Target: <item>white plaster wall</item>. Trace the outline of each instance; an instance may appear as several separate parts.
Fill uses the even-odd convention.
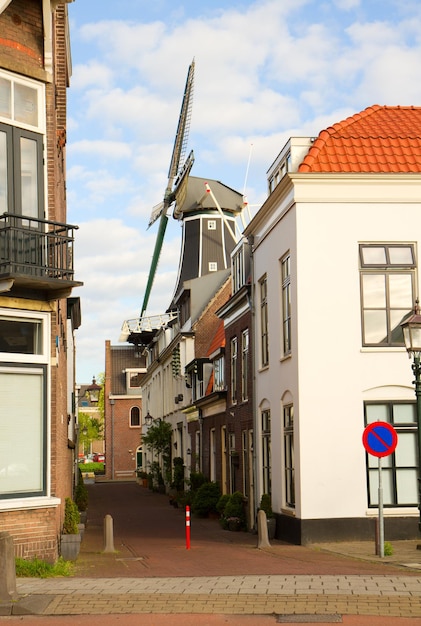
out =
[[[365,451],[362,444],[364,425],[363,403],[365,399],[415,399],[410,364],[404,348],[363,349],[361,335],[360,293],[358,243],[364,241],[416,241],[421,233],[421,182],[400,177],[385,186],[381,176],[372,178],[368,186],[358,180],[334,181],[334,185],[311,186],[306,178],[302,189],[297,175],[295,195],[311,201],[298,203],[264,238],[264,219],[260,222],[256,232],[258,244],[254,256],[256,282],[266,271],[268,278],[270,354],[270,368],[258,373],[256,382],[257,406],[264,400],[271,407],[272,427],[272,494],[274,509],[280,512],[283,502],[281,399],[287,390],[292,394],[295,414],[296,486],[296,515],[301,518],[361,517],[368,514],[367,500]],[[281,361],[281,302],[279,258],[291,249],[293,301],[293,347],[291,359]],[[351,202],[353,195],[358,197],[358,203]]]

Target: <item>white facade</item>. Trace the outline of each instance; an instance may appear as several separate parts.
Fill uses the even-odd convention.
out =
[[[271,432],[271,493],[274,512],[279,516],[278,537],[298,539],[302,543],[341,534],[339,526],[346,527],[342,536],[353,536],[354,521],[360,523],[366,536],[374,526],[365,520],[377,517],[378,509],[369,505],[367,482],[367,460],[361,437],[365,427],[364,402],[415,402],[411,365],[404,347],[364,347],[362,337],[361,291],[359,243],[413,244],[416,263],[421,235],[421,176],[417,174],[300,174],[291,172],[284,175],[245,232],[253,240],[256,372],[255,400],[257,469],[261,468],[263,449],[261,426],[262,412],[270,410]],[[294,425],[295,506],[286,499],[284,406],[293,407]],[[283,319],[281,262],[285,255],[290,255],[291,323],[291,349],[289,355],[283,352]],[[262,366],[260,281],[265,276],[267,281],[267,299],[269,350],[269,364]],[[385,508],[385,517],[411,518],[416,528],[417,507],[413,504]],[[414,268],[414,299],[419,293],[419,274]],[[412,467],[409,491],[413,492],[415,471]],[[414,452],[415,436],[409,444],[410,457]],[[260,494],[265,489],[260,469]],[[401,455],[408,442],[402,437]],[[322,526],[317,520],[329,522]]]

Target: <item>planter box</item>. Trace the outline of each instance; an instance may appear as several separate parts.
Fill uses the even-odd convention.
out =
[[[80,552],[81,534],[62,534],[61,536],[60,553],[64,560],[72,561],[76,560]]]

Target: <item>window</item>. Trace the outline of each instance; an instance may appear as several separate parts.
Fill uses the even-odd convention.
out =
[[[284,480],[285,502],[287,506],[295,507],[295,469],[294,446],[294,414],[292,405],[284,406],[283,415],[284,457]]]
[[[47,495],[47,367],[49,355],[49,339],[50,335],[49,316],[45,313],[27,314],[9,309],[2,309],[0,315],[0,498],[26,497]]]
[[[261,366],[264,367],[269,364],[269,353],[268,330],[268,313],[267,290],[267,277],[265,276],[259,281],[260,303],[260,326],[261,356]]]
[[[362,244],[360,250],[363,346],[404,346],[402,331],[400,325],[406,316],[412,311],[414,302],[415,264],[414,246],[410,244],[378,244],[374,245]]]
[[[140,411],[139,407],[135,406],[131,408],[130,413],[130,427],[139,427],[140,425]]]
[[[392,424],[398,433],[398,443],[394,453],[382,459],[382,469],[383,499],[385,507],[412,506],[417,506],[418,501],[417,482],[418,469],[417,460],[417,436],[416,403],[408,403],[386,402],[382,403],[365,403],[365,419],[366,425],[379,420]],[[370,507],[378,506],[378,458],[367,453],[368,499]]]
[[[9,212],[34,218],[44,218],[43,173],[43,147],[42,136],[30,131],[0,123],[0,213]]]
[[[225,356],[221,355],[214,359],[213,363],[214,371],[214,391],[223,391],[225,388],[224,362],[224,357]]]
[[[262,469],[263,493],[271,493],[271,427],[270,410],[263,410],[261,416],[261,421],[262,427],[261,431],[262,441]]]
[[[208,266],[209,268],[209,272],[214,272],[218,271],[218,266],[217,262],[209,262]]]
[[[207,224],[208,226],[208,230],[216,230],[216,220],[208,220]]]
[[[249,330],[247,329],[242,332],[241,341],[242,341],[241,350],[242,352],[241,357],[241,397],[243,402],[248,399],[248,369],[249,347]]]
[[[7,72],[0,71],[0,213],[9,212],[35,218],[44,218],[44,195],[43,144],[44,122],[43,114],[44,108],[43,100],[44,88],[41,84],[30,80],[21,79]]]
[[[232,284],[233,294],[237,292],[242,287],[248,283],[250,272],[250,246],[246,240],[243,240],[232,254],[232,258],[231,262],[232,266]]]
[[[231,404],[236,404],[237,400],[237,371],[238,349],[238,342],[237,337],[233,337],[230,342],[231,358],[231,371],[230,390]]]
[[[14,125],[36,129],[43,131],[43,118],[41,113],[44,109],[43,98],[43,86],[35,81],[28,79],[23,79],[5,71],[0,71],[0,119]]]
[[[281,261],[282,277],[282,318],[283,340],[283,354],[286,355],[290,354],[291,350],[291,287],[290,280],[291,282],[290,269],[290,255],[286,255]]]

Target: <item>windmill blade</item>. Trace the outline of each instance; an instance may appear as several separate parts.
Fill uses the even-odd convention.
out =
[[[165,233],[168,221],[168,217],[165,212],[161,213],[159,226],[153,254],[146,287],[140,317],[143,317],[147,307],[151,290],[155,276],[160,255],[162,248]]]
[[[141,317],[145,313],[156,272],[161,251],[168,220],[167,213],[168,209],[175,199],[174,187],[174,183],[180,168],[180,164],[185,155],[191,118],[193,88],[195,63],[193,59],[188,71],[178,123],[174,145],[169,169],[167,186],[165,192],[163,201],[154,207],[149,221],[148,228],[160,217],[160,222],[146,288],[141,313]]]
[[[167,189],[172,189],[173,182],[179,171],[180,163],[183,163],[186,151],[191,118],[194,77],[195,63],[194,58],[188,71],[184,93],[178,124],[168,175],[168,184]]]

